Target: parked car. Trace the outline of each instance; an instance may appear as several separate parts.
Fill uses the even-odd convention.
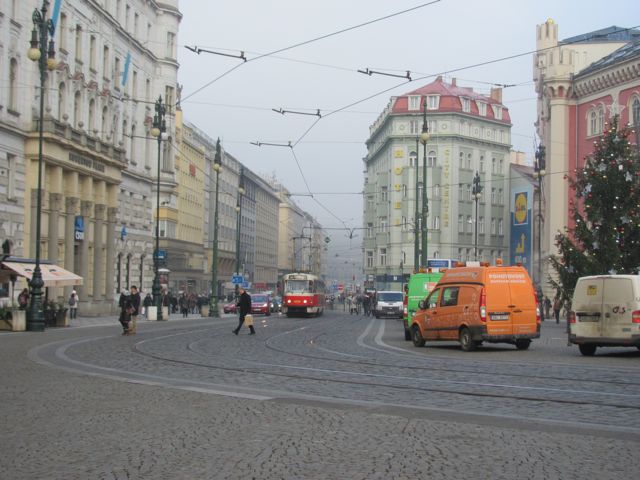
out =
[[[224,305],[223,308],[224,313],[236,313],[237,311],[235,302],[231,302]]]
[[[271,314],[271,300],[269,295],[265,294],[252,294],[251,297],[252,304],[251,309],[252,314],[263,314],[267,316]]]

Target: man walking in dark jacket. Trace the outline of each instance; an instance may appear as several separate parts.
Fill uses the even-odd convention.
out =
[[[129,334],[136,334],[137,330],[137,318],[139,314],[141,304],[141,300],[140,295],[136,286],[135,285],[130,287],[131,296],[130,294],[131,309],[131,320],[129,330]]]
[[[239,290],[240,294],[237,305],[239,313],[239,323],[237,328],[233,330],[233,333],[237,335],[245,320],[246,315],[251,313],[251,298],[244,288],[240,287]],[[249,324],[250,334],[255,334],[254,326]]]

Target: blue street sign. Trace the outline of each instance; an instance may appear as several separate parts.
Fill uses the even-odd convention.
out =
[[[164,250],[157,250],[156,253],[156,258],[159,259],[165,259],[166,257],[166,251]]]
[[[242,282],[241,286],[245,289],[249,288],[249,282]]]
[[[244,279],[242,275],[233,275],[232,278],[231,282],[234,284],[242,284],[244,283]]]

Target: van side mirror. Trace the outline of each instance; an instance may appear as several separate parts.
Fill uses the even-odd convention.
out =
[[[418,305],[419,309],[423,310],[426,309],[426,304],[424,300],[420,300],[422,301],[419,301]]]

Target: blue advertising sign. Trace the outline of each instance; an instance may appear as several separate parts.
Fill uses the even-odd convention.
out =
[[[530,275],[532,274],[532,249],[533,237],[531,217],[532,217],[532,207],[533,191],[531,186],[512,192],[510,215],[510,263],[513,265],[520,264],[527,269]]]
[[[75,240],[84,240],[84,220],[82,216],[77,216],[75,217],[74,228]]]
[[[244,283],[244,279],[242,275],[233,275],[231,281],[234,284],[239,284],[239,285]]]

